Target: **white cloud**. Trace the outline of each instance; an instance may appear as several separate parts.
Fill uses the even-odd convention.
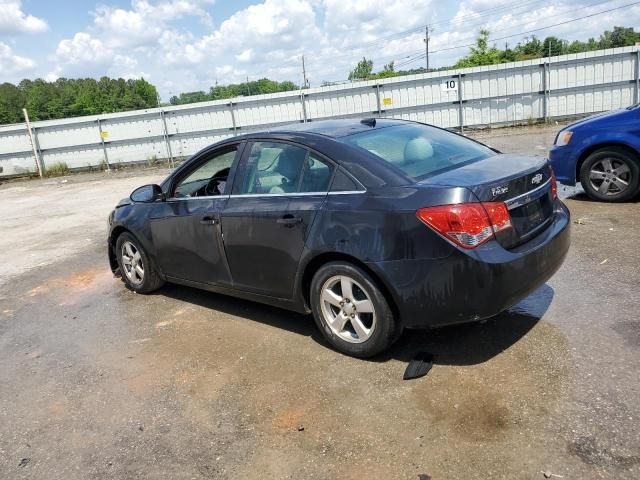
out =
[[[357,61],[364,56],[373,60],[375,72],[394,58],[401,69],[423,67],[424,33],[422,26],[428,23],[435,27],[431,34],[431,66],[450,65],[468,52],[468,47],[443,51],[448,47],[473,43],[481,27],[487,27],[495,38],[518,33],[507,41],[513,46],[523,38],[522,32],[619,5],[625,1],[588,7],[581,0],[562,0],[558,3],[514,3],[507,0],[456,0],[447,4],[430,0],[255,0],[253,4],[219,20],[213,0],[132,0],[130,7],[108,5],[109,0],[101,0],[108,3],[94,7],[92,20],[73,36],[59,43],[49,68],[53,75],[78,76],[125,76],[139,75],[152,76],[165,97],[182,91],[207,90],[216,80],[222,84],[264,77],[301,83],[301,55],[305,55],[307,74],[314,86],[325,80],[344,80]],[[537,34],[541,39],[548,35],[584,40],[616,25],[632,26],[640,24],[640,5],[542,31]],[[414,61],[403,64],[410,52]],[[500,40],[497,45],[502,48],[506,40]],[[214,28],[210,14],[217,20]],[[205,25],[195,28],[194,21]]]
[[[289,78],[299,82],[300,58],[303,53],[315,50],[326,41],[317,24],[316,12],[309,0],[266,0],[237,12],[220,24],[219,28],[209,34],[193,40],[166,44],[163,58],[166,63],[180,65],[199,65],[193,72],[202,81],[211,85],[211,78],[216,78],[222,83],[230,83],[244,81],[247,76],[251,78],[266,76],[278,79]]]
[[[365,2],[358,0],[323,0],[322,5],[325,12],[324,30],[329,32],[331,31],[343,33],[341,40],[350,43],[356,44],[374,40],[386,34],[407,30],[417,26],[423,25],[432,20],[433,12],[430,0],[370,0]]]
[[[143,76],[142,72],[136,71],[138,64],[137,60],[127,55],[118,53],[106,45],[99,39],[92,37],[89,33],[77,32],[72,39],[66,39],[60,42],[56,51],[55,58],[57,66],[55,70],[49,73],[48,78],[57,78],[63,75],[84,76],[95,76],[108,75],[117,77],[130,78]]]
[[[46,31],[48,27],[44,20],[23,12],[21,6],[21,0],[0,0],[0,35],[6,35],[22,33],[38,33]]]
[[[101,40],[94,38],[88,33],[82,32],[77,32],[72,39],[66,39],[61,41],[58,46],[56,52],[56,57],[59,63],[65,65],[69,65],[93,63],[104,63],[111,59],[114,55],[112,50],[105,46]]]
[[[0,72],[8,74],[17,74],[32,70],[35,66],[35,62],[31,59],[14,54],[10,46],[0,41]]]
[[[94,27],[99,34],[103,36],[111,46],[139,47],[155,43],[167,28],[168,24],[172,21],[186,17],[199,17],[201,21],[207,25],[211,25],[211,18],[205,7],[213,3],[213,0],[169,0],[153,4],[146,0],[132,0],[132,8],[128,10],[100,4],[93,13],[94,17]]]
[[[253,49],[249,48],[244,50],[240,53],[241,54],[236,55],[236,59],[241,62],[247,62],[251,61],[254,57]]]

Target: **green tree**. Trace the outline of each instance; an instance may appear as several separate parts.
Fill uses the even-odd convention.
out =
[[[23,92],[19,88],[12,84],[8,83],[0,84],[0,124],[19,123],[22,119],[22,109],[25,105],[25,100]]]
[[[370,77],[373,69],[373,61],[366,59],[364,56],[363,58],[349,74],[348,79],[351,80],[365,80]]]
[[[476,40],[476,44],[470,48],[470,54],[457,62],[455,66],[457,68],[471,67],[485,65],[495,64],[501,62],[501,56],[500,52],[495,45],[489,47],[489,37],[490,33],[487,29],[482,29],[479,36]]]
[[[635,32],[633,27],[623,27],[615,26],[613,31],[605,31],[600,37],[598,43],[600,48],[613,48],[634,45],[635,43],[640,41],[640,33]]]
[[[566,51],[566,46],[567,42],[556,37],[552,36],[544,39],[541,50],[543,56],[555,56],[564,54]]]

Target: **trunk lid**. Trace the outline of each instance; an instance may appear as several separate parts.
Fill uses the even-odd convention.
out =
[[[466,187],[482,202],[505,202],[509,211],[513,228],[499,232],[496,236],[498,242],[505,248],[513,248],[530,239],[542,231],[551,223],[553,214],[553,200],[551,196],[551,169],[546,159],[542,158],[505,154],[499,154],[437,175],[435,175],[419,183],[426,185],[440,185]]]

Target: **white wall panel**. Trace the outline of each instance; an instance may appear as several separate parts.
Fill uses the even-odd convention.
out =
[[[95,167],[105,162],[98,123],[99,119],[110,164],[150,161],[155,158],[166,159],[169,155],[169,144],[174,158],[182,159],[211,144],[233,135],[266,129],[272,126],[303,121],[305,114],[308,120],[357,116],[377,116],[379,108],[382,116],[424,122],[447,128],[459,128],[462,114],[464,127],[524,123],[548,117],[565,117],[588,114],[628,106],[636,101],[636,84],[638,47],[620,48],[498,65],[430,73],[309,89],[304,90],[304,109],[300,91],[288,92],[179,106],[32,123],[45,166],[64,161],[71,168]],[[25,125],[0,126],[0,175],[13,175],[36,170]],[[459,81],[458,90],[448,91],[442,87],[447,80]]]

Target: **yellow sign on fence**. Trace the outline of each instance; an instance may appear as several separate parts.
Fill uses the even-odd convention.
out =
[[[388,97],[384,98],[383,99],[383,105],[387,106],[392,105],[392,98]]]
[[[101,131],[100,134],[103,139],[104,139],[108,138],[109,134],[108,131]]]

